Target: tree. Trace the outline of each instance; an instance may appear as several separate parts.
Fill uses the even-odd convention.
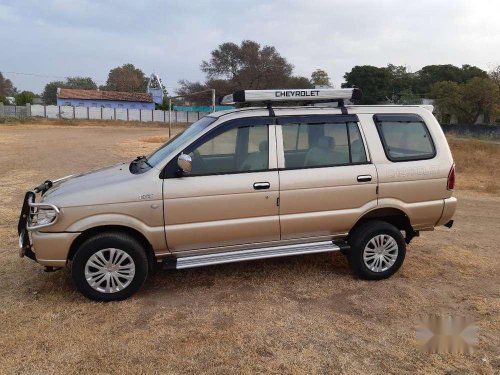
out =
[[[312,85],[317,86],[331,86],[331,82],[327,72],[321,69],[316,69],[311,75],[311,81]]]
[[[414,93],[411,89],[405,89],[399,93],[398,98],[397,104],[408,105],[414,105],[421,104],[422,100],[420,96]]]
[[[392,92],[391,101],[394,103],[403,103],[403,99],[400,97],[404,95],[407,100],[409,95],[415,95],[416,89],[416,81],[415,74],[408,72],[406,66],[397,66],[392,64],[388,64],[387,69],[389,71],[390,77],[389,88]]]
[[[253,41],[245,40],[239,45],[232,43],[223,43],[211,52],[210,60],[201,62],[201,69],[206,75],[205,83],[198,82],[180,81],[180,89],[176,92],[180,95],[185,95],[197,91],[209,89],[215,89],[218,96],[224,95],[238,90],[247,89],[299,88],[310,88],[311,84],[307,77],[293,76],[293,66],[271,46],[263,46]],[[210,93],[205,96],[196,96],[189,100],[194,103],[205,104],[209,101]]]
[[[434,83],[431,89],[430,95],[434,100],[437,111],[438,118],[441,123],[449,123],[452,116],[456,114],[460,105],[461,97],[461,89],[458,83],[451,81],[442,81]]]
[[[109,72],[106,85],[101,87],[102,90],[133,92],[146,92],[148,80],[143,72],[132,64],[124,64],[123,66],[112,69]]]
[[[426,66],[416,73],[417,83],[417,92],[424,94],[430,93],[432,85],[437,82],[446,81],[461,83],[465,83],[474,77],[487,78],[487,73],[476,66],[464,65],[460,68],[450,64],[445,65],[432,65]]]
[[[46,85],[42,94],[42,98],[45,104],[50,105],[56,104],[57,100],[57,89],[60,88],[83,89],[86,90],[96,90],[97,86],[93,80],[89,77],[69,77],[64,81],[54,81],[50,82]]]
[[[500,65],[498,65],[490,71],[489,74],[490,79],[500,87]]]
[[[4,78],[3,74],[0,71],[0,96],[6,97],[9,96],[13,96],[15,95],[17,91],[15,87],[13,85],[11,80],[9,79]]]
[[[360,104],[375,104],[386,101],[392,96],[393,91],[390,86],[392,77],[389,69],[367,65],[362,66],[356,66],[352,68],[350,72],[345,73],[344,77],[345,81],[342,85],[342,87],[356,87],[362,89],[363,95]]]
[[[262,47],[257,42],[246,40],[239,46],[234,43],[224,43],[211,53],[211,59],[208,61],[203,61],[201,65],[201,70],[206,73],[208,79],[223,79],[231,81],[239,88],[244,89],[258,89],[277,88],[286,83],[288,79],[292,76],[293,66],[283,57],[276,51],[275,47],[269,46]]]
[[[462,93],[462,117],[466,123],[474,123],[480,114],[484,114],[484,122],[489,124],[489,119],[493,112],[497,109],[500,102],[500,90],[497,84],[488,78],[473,77],[463,86]]]
[[[61,81],[53,81],[51,82],[47,83],[42,94],[42,98],[45,104],[50,105],[55,105],[57,102],[57,89],[65,86],[65,82]]]
[[[29,91],[22,91],[22,92],[16,95],[15,97],[16,105],[21,106],[23,106],[27,104],[27,103],[32,104],[35,97],[35,95],[33,92]]]
[[[89,77],[68,77],[65,83],[64,84],[64,88],[80,89],[91,90],[97,90],[97,86],[95,82]]]
[[[488,122],[488,117],[498,108],[500,101],[500,89],[495,82],[487,78],[474,77],[464,84],[448,81],[438,82],[433,85],[431,90],[431,94],[435,101],[440,117],[441,121],[446,122],[453,115],[457,117],[458,121],[462,123],[473,124],[481,113],[485,116],[485,121]]]

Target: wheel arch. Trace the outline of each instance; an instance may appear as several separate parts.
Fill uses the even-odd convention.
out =
[[[146,254],[151,268],[154,265],[156,257],[151,243],[149,241],[141,232],[136,229],[123,225],[103,225],[89,228],[81,232],[78,237],[75,238],[71,244],[68,254],[68,260],[72,260],[76,252],[80,246],[82,244],[88,239],[100,233],[108,232],[115,233],[123,233],[130,236],[140,242],[146,252]]]
[[[369,221],[373,220],[377,220],[384,221],[388,223],[393,225],[401,231],[404,231],[406,235],[406,242],[409,243],[413,237],[419,235],[413,228],[411,224],[410,218],[406,212],[399,208],[391,207],[382,207],[380,208],[376,208],[367,212],[360,217],[354,225],[349,232],[349,236],[361,225]]]

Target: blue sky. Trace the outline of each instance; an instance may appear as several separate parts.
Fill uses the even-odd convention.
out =
[[[190,1],[69,0],[21,1],[0,0],[0,69],[19,89],[41,92],[46,83],[59,77],[80,75],[92,77],[98,84],[104,83],[109,69],[130,62],[149,74],[156,71],[172,93],[180,79],[203,80],[204,76],[199,68],[201,61],[209,58],[211,50],[226,41],[238,42],[248,39],[273,46],[294,65],[296,75],[309,76],[317,67],[326,70],[337,87],[342,81],[342,76],[354,66],[367,64],[384,66],[390,63],[407,66],[412,72],[428,64],[472,64],[487,70],[500,63],[500,2],[477,0],[394,1],[390,0],[364,1],[311,0],[243,1],[236,0]],[[5,72],[34,73],[45,77],[15,74]]]

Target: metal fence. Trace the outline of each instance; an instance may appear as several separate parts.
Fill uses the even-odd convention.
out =
[[[193,123],[208,114],[208,112],[192,112],[170,111],[118,108],[96,107],[75,107],[71,106],[39,105],[13,106],[5,106],[0,103],[0,117],[12,117],[16,118],[39,117],[53,119],[72,119],[95,120],[111,120],[132,121],[147,122],[178,123]]]
[[[17,118],[38,117],[53,119],[74,119],[97,120],[113,120],[168,123],[192,123],[210,113],[208,112],[193,112],[152,110],[97,107],[82,107],[45,105],[7,106],[0,103],[0,117],[13,117]],[[462,136],[500,140],[500,125],[460,124],[443,124],[442,127],[445,133],[450,133]]]

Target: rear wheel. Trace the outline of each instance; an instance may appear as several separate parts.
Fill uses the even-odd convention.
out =
[[[148,275],[148,261],[145,250],[139,241],[125,234],[124,233],[102,233],[88,239],[78,249],[73,259],[72,268],[72,277],[79,291],[89,298],[100,301],[109,301],[126,299],[133,294],[142,286]]]
[[[399,270],[404,260],[406,252],[406,244],[400,231],[391,224],[381,221],[371,221],[361,225],[353,231],[349,238],[350,249],[347,254],[347,258],[353,272],[361,278],[369,280],[375,280],[387,278]]]

